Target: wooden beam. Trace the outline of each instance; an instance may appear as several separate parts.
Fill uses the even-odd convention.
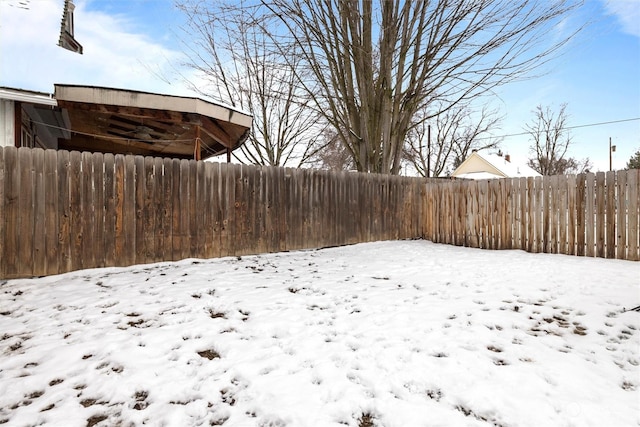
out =
[[[196,126],[196,131],[195,146],[194,157],[196,161],[201,160],[201,145],[200,130],[200,126]]]
[[[118,106],[101,104],[83,103],[64,101],[58,100],[58,106],[68,109],[70,113],[74,110],[95,112],[100,113],[115,114],[141,119],[154,119],[162,121],[180,123],[187,122],[185,113],[174,111],[134,107]]]
[[[22,118],[22,103],[19,101],[14,101],[14,147],[21,147],[21,140]]]

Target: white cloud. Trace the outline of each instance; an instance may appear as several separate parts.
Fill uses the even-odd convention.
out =
[[[193,95],[178,79],[174,65],[180,62],[182,53],[165,47],[143,34],[138,34],[128,29],[130,23],[121,16],[111,16],[101,12],[86,10],[84,1],[76,1],[75,20],[75,37],[85,50],[83,56],[57,47],[62,13],[62,1],[52,0],[41,0],[30,4],[29,10],[14,7],[9,3],[0,1],[0,85],[49,92],[53,91],[53,83],[60,83],[105,86],[182,95]],[[158,76],[168,76],[176,81],[169,83]]]
[[[640,37],[640,3],[636,0],[608,0],[605,4],[605,8],[608,14],[614,15],[621,25],[624,32],[637,37]]]

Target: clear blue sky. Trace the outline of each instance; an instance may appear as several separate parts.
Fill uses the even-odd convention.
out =
[[[181,80],[181,75],[193,76],[180,65],[184,60],[180,28],[184,18],[170,0],[75,0],[76,39],[84,46],[84,55],[77,55],[57,47],[63,0],[29,0],[29,10],[19,8],[19,0],[0,0],[0,85],[52,93],[54,83],[98,85],[182,95],[194,95]],[[557,107],[566,101],[572,126],[640,118],[640,0],[588,0],[580,18],[590,19],[591,24],[539,77],[504,87],[486,101],[498,107],[505,116],[502,128],[494,132],[499,135],[521,134],[537,105]],[[623,167],[631,155],[640,148],[640,119],[620,123],[572,129],[574,144],[569,154],[579,158],[590,157],[595,171],[609,169],[609,136],[617,147],[614,157],[614,169]],[[525,161],[528,155],[528,138],[523,135],[505,138],[501,148],[515,159]]]

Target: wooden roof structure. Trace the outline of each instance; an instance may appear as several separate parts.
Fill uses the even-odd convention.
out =
[[[54,97],[59,107],[67,112],[71,129],[71,139],[59,139],[59,149],[182,158],[202,159],[226,153],[229,160],[231,151],[240,147],[248,137],[253,117],[227,106],[205,101],[199,98],[174,96],[104,87],[55,84]]]

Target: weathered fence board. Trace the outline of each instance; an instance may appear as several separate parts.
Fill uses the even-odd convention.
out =
[[[627,229],[628,249],[626,259],[636,261],[640,261],[640,232],[639,228],[640,220],[640,170],[629,170],[627,176],[628,196],[627,200],[628,214],[628,225]]]
[[[5,166],[5,151],[0,149],[0,260],[4,260],[8,258],[5,250],[6,244],[5,221],[6,221],[5,204],[5,185],[6,181],[5,176],[6,171]],[[6,267],[6,262],[0,262],[0,277],[6,277],[5,269]]]
[[[218,257],[341,245],[367,241],[423,237],[436,242],[491,249],[522,249],[527,251],[573,254],[639,261],[640,181],[637,170],[571,176],[474,181],[428,180],[394,176],[262,167],[106,154],[96,154],[10,147],[0,150],[0,278],[39,276],[86,268],[177,260],[192,257]]]
[[[57,159],[56,152],[52,150],[44,151],[43,175],[45,188],[44,192],[45,196],[44,209],[43,217],[45,240],[44,246],[45,250],[45,268],[44,275],[49,275],[57,273],[58,261],[58,199],[56,196],[58,187],[57,166]],[[0,178],[0,188],[2,188],[2,178]],[[2,215],[0,212],[0,219]],[[2,232],[0,230],[0,237]]]

